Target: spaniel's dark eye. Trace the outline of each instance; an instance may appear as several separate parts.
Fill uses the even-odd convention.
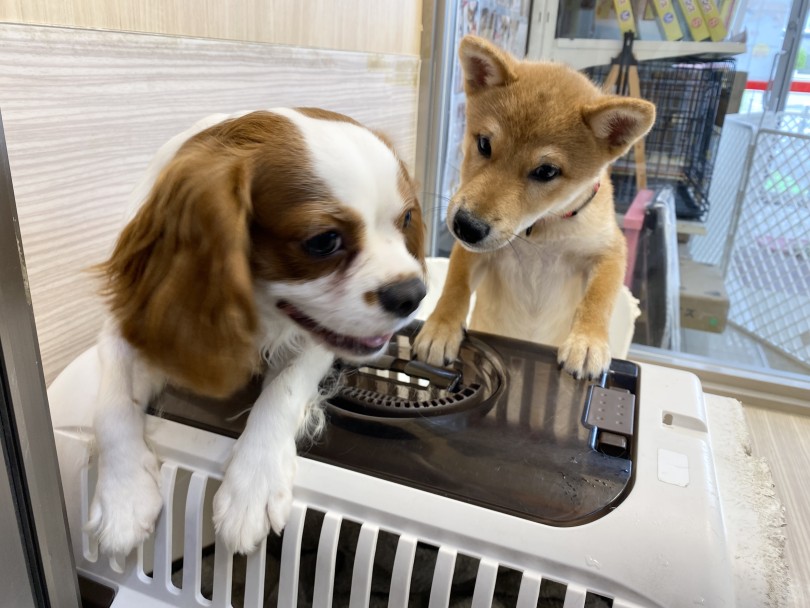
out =
[[[550,164],[544,164],[530,171],[529,178],[539,182],[548,182],[559,176],[561,172],[560,168]]]
[[[491,144],[489,138],[480,134],[477,139],[477,144],[479,153],[486,158],[490,158],[492,153]]]
[[[328,231],[315,236],[303,242],[303,247],[308,254],[314,257],[322,258],[330,256],[339,251],[342,247],[343,243],[341,235],[335,231]]]
[[[412,212],[413,211],[409,210],[404,214],[402,225],[403,223],[403,229],[404,229],[408,228],[411,222],[412,218]]]

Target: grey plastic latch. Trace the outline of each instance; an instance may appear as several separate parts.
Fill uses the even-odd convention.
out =
[[[586,416],[584,422],[586,426],[598,428],[602,430],[627,436],[633,436],[635,395],[626,390],[615,388],[607,388],[591,385],[586,405]]]
[[[596,385],[592,385],[588,393],[583,421],[584,425],[592,429],[589,441],[593,448],[607,454],[627,458],[629,438],[633,436],[635,404],[635,395],[625,390],[617,388],[606,388]]]

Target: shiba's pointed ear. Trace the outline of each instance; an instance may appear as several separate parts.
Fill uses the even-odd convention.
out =
[[[459,49],[459,55],[465,79],[465,88],[468,95],[487,88],[508,84],[516,79],[515,69],[516,61],[507,53],[486,40],[475,36],[468,35],[462,39]]]
[[[583,108],[582,113],[585,122],[593,132],[597,139],[606,145],[611,155],[618,157],[625,153],[629,147],[649,131],[655,121],[655,106],[651,103],[640,99],[615,96],[605,96],[598,101]]]
[[[173,383],[209,396],[224,397],[241,387],[248,379],[256,363],[255,335],[258,329],[249,261],[249,219],[251,212],[250,186],[251,170],[244,163],[203,145],[193,145],[179,152],[161,172],[143,206],[121,234],[111,257],[101,268],[108,280],[105,291],[123,336],[150,362],[158,366]]]

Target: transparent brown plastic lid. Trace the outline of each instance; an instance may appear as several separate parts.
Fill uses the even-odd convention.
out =
[[[410,338],[419,327],[415,324],[393,337],[385,356],[364,368],[341,367],[338,393],[327,403],[328,428],[316,445],[301,448],[302,456],[554,526],[579,525],[601,517],[617,506],[631,489],[639,370],[635,364],[614,359],[610,372],[596,382],[578,381],[558,369],[555,350],[535,344],[470,331],[459,358],[450,369],[435,368],[411,361]],[[206,399],[167,388],[151,408],[167,418],[236,438],[242,431],[247,415],[237,416],[252,404],[261,384],[257,381],[225,401]]]

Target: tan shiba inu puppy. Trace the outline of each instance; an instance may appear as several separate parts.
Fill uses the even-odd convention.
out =
[[[416,356],[438,366],[457,357],[473,291],[477,294],[471,329],[559,346],[558,362],[576,377],[595,377],[609,367],[608,327],[616,296],[623,283],[626,260],[626,242],[616,223],[608,166],[651,129],[656,111],[648,101],[604,94],[583,75],[561,64],[519,61],[481,38],[466,36],[459,49],[467,97],[467,120],[460,188],[450,202],[446,223],[456,238],[442,295],[414,344]]]

